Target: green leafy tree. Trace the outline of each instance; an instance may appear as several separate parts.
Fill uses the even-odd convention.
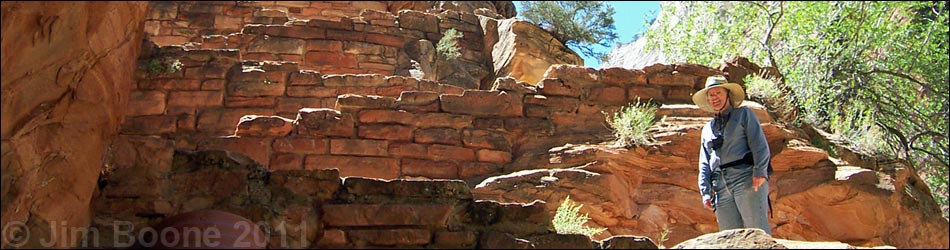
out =
[[[615,12],[613,7],[602,1],[520,1],[520,12],[526,21],[539,25],[543,29],[547,31],[556,39],[565,45],[581,52],[586,55],[594,58],[603,59],[604,52],[598,52],[593,49],[595,45],[606,47],[611,47],[617,38],[613,16]]]
[[[884,155],[905,160],[918,169],[932,190],[936,201],[941,204],[945,219],[948,215],[947,198],[949,156],[948,143],[948,92],[948,36],[948,15],[946,1],[911,2],[757,2],[688,2],[663,5],[658,27],[647,33],[648,49],[659,49],[673,60],[714,65],[731,56],[744,56],[761,65],[773,66],[781,72],[776,86],[798,114],[795,123],[810,124],[843,137],[859,150],[874,155]]]

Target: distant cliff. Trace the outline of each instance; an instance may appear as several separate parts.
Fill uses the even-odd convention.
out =
[[[619,44],[613,48],[608,53],[608,59],[602,63],[602,68],[617,67],[621,67],[631,69],[637,69],[659,63],[664,64],[670,63],[665,55],[657,50],[646,50],[646,40],[643,36],[636,40],[623,44]]]

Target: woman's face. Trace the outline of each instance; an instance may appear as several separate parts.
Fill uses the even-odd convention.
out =
[[[724,110],[728,104],[729,100],[727,90],[722,87],[715,87],[707,90],[707,95],[709,102],[713,108],[716,112],[720,112]]]

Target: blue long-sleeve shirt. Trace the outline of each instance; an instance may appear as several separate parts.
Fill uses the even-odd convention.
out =
[[[757,117],[752,110],[744,106],[736,108],[730,106],[724,112],[713,119],[704,126],[701,135],[701,146],[699,158],[699,173],[698,184],[704,201],[712,198],[712,188],[711,184],[713,171],[721,165],[742,159],[746,153],[752,152],[754,164],[752,176],[762,176],[768,178],[768,167],[770,159],[770,152],[768,143]],[[719,150],[713,150],[713,141],[718,136],[723,136],[723,143]],[[721,128],[719,122],[725,121],[728,116],[728,121],[720,134],[717,130],[714,134],[714,129]]]

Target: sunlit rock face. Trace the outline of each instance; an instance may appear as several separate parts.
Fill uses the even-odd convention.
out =
[[[693,105],[664,105],[657,113],[666,117],[650,129],[658,142],[649,145],[625,148],[607,144],[568,145],[550,149],[547,162],[537,160],[535,169],[488,178],[473,190],[476,198],[512,202],[521,202],[542,199],[552,213],[568,195],[572,201],[583,204],[582,213],[589,213],[593,226],[606,227],[608,231],[597,236],[601,239],[615,235],[635,234],[657,237],[664,231],[669,230],[667,246],[680,243],[701,235],[718,231],[715,214],[703,208],[697,185],[697,169],[698,143],[703,124],[711,118]],[[857,166],[829,156],[827,152],[811,145],[795,131],[775,122],[761,105],[745,102],[758,116],[771,149],[774,172],[769,181],[773,215],[769,218],[774,238],[798,241],[824,241],[841,242],[856,246],[946,247],[948,226],[920,178],[908,167],[897,167],[895,171],[874,171],[872,166]]]
[[[563,45],[547,32],[536,25],[517,19],[498,20],[498,42],[494,44],[492,53],[495,75],[499,77],[509,76],[532,85],[538,84],[550,66],[557,64],[584,65],[583,59],[575,52]]]

